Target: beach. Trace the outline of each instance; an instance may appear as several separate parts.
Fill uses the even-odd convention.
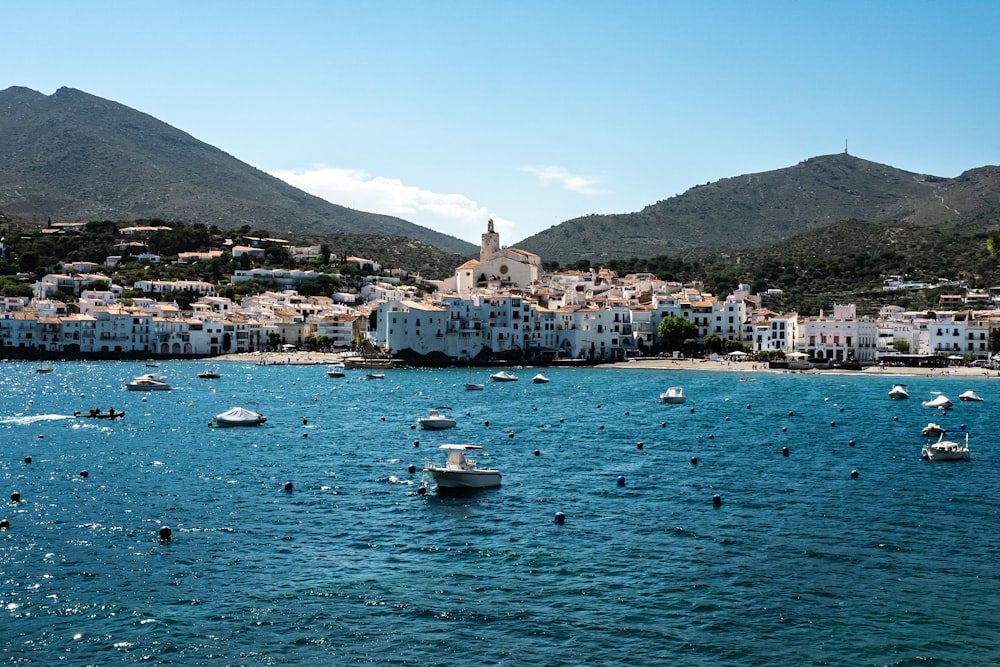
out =
[[[902,366],[871,366],[862,371],[837,368],[816,368],[804,370],[796,370],[780,368],[770,368],[766,362],[694,358],[681,359],[663,358],[640,358],[627,361],[598,364],[595,368],[617,368],[683,371],[717,371],[747,373],[852,374],[931,377],[938,376],[1000,378],[1000,371],[961,365],[933,368]],[[247,362],[251,361],[264,365],[331,365],[343,362],[345,358],[358,356],[353,354],[340,352],[333,353],[321,352],[293,351],[221,355],[211,360],[220,362],[231,361]]]

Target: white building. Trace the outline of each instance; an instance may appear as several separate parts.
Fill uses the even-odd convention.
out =
[[[796,341],[796,350],[807,354],[812,358],[839,362],[850,361],[861,363],[873,363],[877,360],[878,326],[876,322],[866,317],[857,318],[855,304],[835,305],[833,317],[822,315],[816,318],[804,318],[801,327],[802,337]]]

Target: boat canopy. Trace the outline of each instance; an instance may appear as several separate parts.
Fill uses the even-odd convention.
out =
[[[260,416],[259,414],[241,407],[234,407],[229,410],[222,413],[216,416],[216,419],[220,419],[228,421],[250,421],[258,419]]]

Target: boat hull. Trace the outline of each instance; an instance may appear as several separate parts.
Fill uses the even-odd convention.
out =
[[[452,428],[456,426],[456,421],[452,419],[439,419],[419,418],[418,422],[421,428],[428,430],[444,430]]]
[[[127,384],[126,387],[128,391],[168,391],[172,388],[168,385],[141,385]]]
[[[120,412],[116,411],[113,415],[107,412],[88,413],[78,412],[74,413],[74,417],[79,418],[106,419],[116,419],[125,417],[125,412]]]
[[[216,426],[221,428],[244,427],[252,427],[259,426],[266,423],[266,418],[263,417],[259,419],[250,421],[244,421],[216,420]]]
[[[431,467],[424,469],[440,488],[459,489],[492,488],[501,485],[502,476],[499,471],[491,470],[478,470],[462,471],[450,470],[442,468]]]
[[[939,444],[927,446],[922,449],[922,458],[929,461],[967,461],[971,459],[968,448],[960,446],[956,443],[939,443]]]

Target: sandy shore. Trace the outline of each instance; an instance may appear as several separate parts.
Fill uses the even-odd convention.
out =
[[[693,359],[682,360],[651,358],[599,365],[595,368],[619,368],[687,371],[718,371],[735,372],[743,374],[760,373],[843,374],[873,374],[891,376],[952,376],[990,378],[1000,378],[1000,372],[965,366],[957,366],[942,368],[892,367],[881,368],[874,366],[862,371],[855,371],[836,369],[814,369],[803,371],[794,371],[783,369],[772,369],[764,362]],[[234,361],[260,363],[271,365],[331,365],[341,362],[345,357],[353,355],[341,353],[322,353],[298,351],[287,353],[258,353],[225,355],[213,358],[212,361]]]
[[[1000,377],[1000,372],[965,366],[938,368],[896,367],[884,367],[873,366],[861,371],[834,369],[812,369],[803,371],[771,368],[765,363],[741,361],[690,359],[681,360],[667,359],[641,359],[633,361],[616,363],[607,366],[619,368],[636,368],[670,370],[732,371],[747,374],[759,372],[815,374],[853,374],[899,376],[960,376],[964,377],[995,378]]]

